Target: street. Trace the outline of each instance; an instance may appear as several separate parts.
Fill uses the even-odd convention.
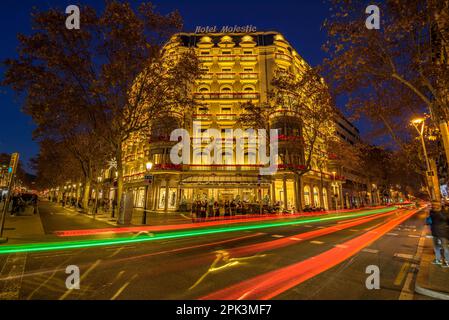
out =
[[[252,221],[207,227],[194,228],[191,235],[177,234],[171,238],[157,240],[158,235],[174,231],[157,231],[153,233],[130,233],[80,236],[68,239],[56,236],[54,231],[83,229],[83,218],[55,204],[43,202],[40,207],[41,218],[46,234],[35,242],[61,243],[67,241],[110,239],[143,239],[155,237],[154,241],[139,241],[122,244],[59,250],[41,250],[34,252],[20,252],[0,255],[1,272],[0,277],[3,298],[30,299],[107,299],[339,299],[419,299],[424,298],[413,293],[413,286],[420,241],[423,233],[425,212],[408,209],[385,208],[381,211],[372,209],[328,216],[332,219],[310,218],[305,223],[303,218],[282,218],[272,219],[268,222]],[[69,264],[80,267],[80,290],[70,290],[66,289],[66,268]],[[377,266],[380,271],[380,289],[366,289],[367,266]],[[95,228],[107,227],[103,222],[96,222]],[[235,230],[229,232],[224,230],[231,227]],[[190,228],[191,224],[186,222],[185,227]],[[201,234],[206,229],[210,232]]]

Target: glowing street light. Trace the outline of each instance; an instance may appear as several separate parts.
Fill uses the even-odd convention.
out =
[[[433,184],[431,177],[429,177],[431,170],[430,162],[429,161],[424,139],[425,119],[423,118],[416,118],[411,121],[411,123],[417,131],[421,141],[427,169],[426,176],[428,182],[431,199],[431,200],[435,200],[436,199]]]
[[[152,162],[148,162],[147,161],[146,166],[147,171],[150,171],[152,169],[153,165],[153,163]]]

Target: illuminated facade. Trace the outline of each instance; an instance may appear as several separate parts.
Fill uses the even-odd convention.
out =
[[[212,165],[202,162],[202,153],[197,150],[192,150],[192,164],[174,165],[170,163],[170,150],[175,143],[168,140],[171,130],[181,127],[191,130],[193,121],[199,121],[203,129],[214,128],[221,130],[223,136],[226,129],[234,129],[238,126],[237,122],[242,103],[251,101],[255,104],[267,101],[274,72],[279,69],[299,76],[308,65],[285,39],[282,35],[276,32],[256,32],[246,34],[240,33],[211,33],[207,34],[181,33],[173,36],[164,48],[164,54],[175,55],[183,50],[194,49],[202,63],[204,74],[197,82],[194,92],[199,104],[196,112],[188,117],[173,114],[171,119],[166,119],[170,126],[154,127],[150,141],[136,135],[125,146],[124,152],[125,168],[125,187],[134,191],[136,207],[144,207],[152,211],[189,211],[193,201],[200,199],[210,201],[217,201],[221,204],[227,200],[237,200],[254,207],[277,204],[284,210],[292,212],[304,207],[314,207],[328,209],[341,208],[343,203],[341,189],[343,178],[329,167],[320,174],[315,161],[312,161],[312,170],[299,179],[295,173],[290,171],[287,166],[281,163],[277,172],[272,175],[260,175],[258,166],[249,165],[248,159],[253,155],[246,153],[242,161],[225,162],[221,165]],[[285,126],[279,125],[283,113],[274,111],[270,119],[272,127],[280,129],[279,149],[286,150],[295,141],[288,138],[299,137],[299,133]],[[303,162],[301,154],[289,154],[290,164],[301,166]],[[150,174],[152,181],[148,188],[144,178]],[[145,164],[150,161],[153,165],[151,171],[147,170]]]

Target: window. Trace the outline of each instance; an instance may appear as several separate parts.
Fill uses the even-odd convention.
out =
[[[245,50],[244,49],[243,54],[248,55],[252,55],[252,51],[250,50]]]
[[[198,92],[202,93],[206,93],[209,92],[209,88],[205,87],[200,87],[202,88],[199,88]]]
[[[225,50],[227,51],[222,51],[222,55],[231,55],[232,52],[229,50]]]
[[[232,108],[230,107],[222,107],[221,109],[221,113],[231,113]]]
[[[209,55],[210,54],[209,51],[202,51],[201,50],[200,55]]]
[[[254,92],[255,91],[253,87],[248,87],[250,86],[246,87],[243,89],[245,93],[246,92]]]
[[[228,72],[232,72],[232,69],[230,68],[222,68],[222,71],[223,73]]]
[[[253,72],[253,68],[244,68],[244,72],[249,72],[249,73]]]
[[[223,87],[222,89],[221,87],[221,92],[225,93],[229,93],[233,90],[229,87]]]

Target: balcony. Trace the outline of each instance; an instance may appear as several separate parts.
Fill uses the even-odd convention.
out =
[[[193,114],[193,120],[201,120],[205,121],[213,119],[212,118],[212,114]]]
[[[240,55],[240,60],[243,61],[257,61],[257,55]]]
[[[257,79],[258,77],[258,73],[240,73],[240,78],[243,79]]]
[[[291,62],[292,60],[293,59],[289,56],[285,54],[282,54],[279,53],[275,54],[275,59],[284,61]]]
[[[234,120],[236,116],[236,114],[218,114],[216,115],[217,119],[218,120]]]
[[[230,61],[234,61],[236,57],[235,55],[219,55],[218,58],[219,61],[229,62]]]
[[[259,99],[259,93],[253,92],[239,92],[237,93],[209,93],[205,94],[201,93],[195,93],[195,98],[200,99],[234,99],[238,100],[245,99]]]
[[[213,60],[213,56],[211,55],[206,56],[206,55],[204,56],[199,56],[199,60],[205,62],[212,62]]]
[[[228,79],[232,80],[235,79],[235,73],[231,73],[227,72],[229,73],[217,73],[217,78],[220,79]]]
[[[213,73],[208,73],[201,75],[201,80],[211,80],[213,77]]]

